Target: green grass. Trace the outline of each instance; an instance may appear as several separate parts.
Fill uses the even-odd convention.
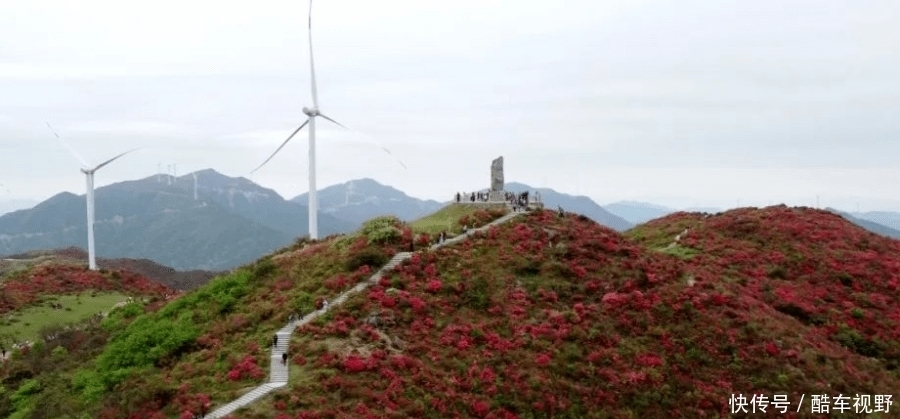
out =
[[[437,234],[445,230],[453,234],[457,234],[461,233],[462,229],[457,222],[461,216],[472,214],[481,209],[487,209],[493,207],[492,205],[482,204],[462,204],[452,203],[435,212],[417,220],[411,222],[410,225],[415,233]],[[497,207],[505,207],[505,204],[498,204]]]
[[[699,253],[699,251],[695,249],[675,244],[676,245],[655,249],[660,252],[678,257],[682,259],[689,259]]]
[[[129,298],[124,294],[115,292],[111,293],[100,293],[92,294],[87,292],[79,295],[48,296],[41,305],[28,307],[9,314],[2,323],[5,336],[9,337],[18,342],[26,340],[34,341],[43,327],[54,326],[78,323],[102,311],[108,311],[116,304]],[[63,309],[54,309],[49,306],[51,302],[61,303]]]

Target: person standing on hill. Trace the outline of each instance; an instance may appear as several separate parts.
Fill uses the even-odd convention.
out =
[[[456,202],[459,203],[461,199],[461,195],[458,191],[456,194]]]

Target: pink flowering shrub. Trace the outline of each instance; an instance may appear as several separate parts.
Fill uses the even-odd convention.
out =
[[[232,368],[227,374],[227,379],[234,381],[245,379],[260,379],[265,375],[262,369],[256,364],[256,358],[252,355],[244,355]]]
[[[292,365],[301,366],[303,377],[273,401],[277,414],[292,418],[471,417],[489,418],[548,417],[643,417],[710,418],[728,417],[731,394],[771,394],[787,390],[794,401],[802,394],[898,394],[900,383],[895,369],[900,361],[898,288],[900,284],[900,248],[895,241],[871,235],[830,214],[817,210],[776,207],[730,211],[713,217],[679,212],[620,234],[577,215],[558,216],[552,211],[535,211],[438,250],[419,253],[324,316],[297,329],[290,348]],[[280,260],[283,272],[319,272],[295,283],[305,294],[286,289],[285,304],[332,296],[366,278],[361,273],[341,271],[342,261],[326,250],[303,250],[305,259]],[[258,333],[246,341],[231,343],[239,334],[227,332],[233,319],[229,314],[201,333],[192,356],[214,365],[217,350],[250,351],[249,340],[259,341],[261,354],[267,350]],[[271,330],[283,326],[283,309],[270,294],[259,293],[256,304],[272,310],[272,321],[260,311],[239,313]],[[232,383],[222,370],[217,386]],[[389,255],[404,249],[385,247],[379,249]],[[173,375],[189,373],[183,364]],[[198,365],[193,374],[213,368]],[[164,417],[177,417],[181,406]],[[469,227],[481,222],[471,216]],[[668,247],[679,234],[678,246]]]

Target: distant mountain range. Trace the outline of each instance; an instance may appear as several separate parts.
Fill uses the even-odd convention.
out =
[[[514,182],[506,182],[504,189],[517,192],[532,191],[536,191],[540,193],[542,201],[547,209],[553,209],[561,206],[565,211],[577,213],[584,215],[598,223],[606,226],[618,231],[624,231],[634,226],[634,224],[607,210],[586,196],[574,196],[557,192],[551,189],[545,188],[536,188],[522,183]]]
[[[855,212],[849,213],[852,217],[873,222],[890,228],[894,230],[900,231],[900,213],[884,211],[876,211],[872,212]]]
[[[295,202],[286,200],[273,190],[260,186],[245,178],[229,177],[210,169],[197,172],[197,200],[194,200],[194,174],[177,177],[155,175],[142,179],[117,183],[96,189],[96,211],[95,236],[98,257],[147,259],[180,270],[224,270],[247,263],[288,244],[298,237],[308,235],[308,212],[305,194],[295,198]],[[30,208],[11,212],[0,216],[0,254],[16,254],[43,249],[53,249],[74,246],[86,248],[86,212],[84,196],[65,192],[56,195]],[[392,214],[408,220],[423,216],[441,207],[441,202],[413,198],[398,190],[368,178],[325,188],[319,191],[319,227],[321,236],[354,231],[366,220],[379,215]]]
[[[412,197],[401,191],[391,187],[383,185],[370,178],[364,178],[336,185],[330,186],[319,191],[317,195],[320,212],[357,226],[370,219],[380,215],[393,215],[405,221],[413,220],[433,212],[440,208],[445,204],[432,200],[423,200]],[[308,193],[304,193],[289,200],[306,207],[308,203]]]
[[[210,169],[197,172],[196,200],[193,174],[178,177],[156,176],[113,184],[96,190],[96,241],[98,257],[147,259],[180,270],[201,270],[220,271],[250,262],[307,234],[307,193],[287,201],[273,190],[260,186],[245,178],[229,177]],[[84,195],[63,192],[32,207],[0,215],[0,254],[16,254],[36,250],[86,246]],[[404,220],[413,220],[433,212],[446,204],[433,200],[422,200],[368,178],[330,186],[319,191],[320,232],[322,236],[356,230],[364,221],[380,215],[394,215]],[[567,211],[582,214],[605,226],[621,231],[676,211],[667,207],[640,202],[624,201],[601,206],[586,196],[574,196],[510,181],[505,187],[509,191],[539,191],[547,208],[554,209],[560,206]],[[900,237],[900,231],[879,223],[872,218],[900,227],[900,213],[843,214],[850,221],[871,231],[892,237]],[[718,212],[717,208],[695,210]]]
[[[677,210],[662,206],[648,203],[631,201],[621,201],[605,205],[602,207],[611,213],[616,215],[634,225],[640,224],[666,215],[677,211]]]
[[[869,231],[880,235],[897,239],[900,239],[900,230],[881,224],[870,219],[860,217],[860,213],[847,213],[835,209],[829,208],[827,210],[840,215],[844,218],[852,223]],[[892,213],[888,213],[894,215],[900,218],[900,214]]]
[[[198,172],[198,199],[194,200],[193,177],[189,175],[177,178],[163,177],[161,182],[156,176],[113,184],[96,190],[96,243],[98,256],[109,258],[145,258],[179,270],[193,269],[220,270],[246,263],[289,243],[299,234],[305,234],[306,208],[286,202],[275,192],[261,187],[245,179],[228,177],[211,170]],[[30,250],[74,246],[86,248],[84,196],[63,192],[27,210],[20,210],[0,216],[0,253],[6,254],[26,252]],[[325,235],[351,228],[341,221],[324,216],[321,221]],[[298,221],[290,222],[283,214],[293,209]]]

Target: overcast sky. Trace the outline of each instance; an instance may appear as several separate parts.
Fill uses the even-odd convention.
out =
[[[318,187],[367,176],[421,198],[448,199],[454,192],[489,186],[490,160],[503,154],[507,179],[590,197],[602,204],[620,200],[643,200],[674,207],[787,204],[834,206],[852,210],[900,209],[900,2],[868,0],[643,1],[509,0],[398,1],[317,0],[313,6],[313,31],[320,111],[355,130],[348,132],[320,119],[317,125]],[[247,176],[303,121],[302,106],[311,106],[306,2],[265,0],[44,1],[0,1],[0,199],[23,198],[42,200],[63,190],[85,193],[78,163],[45,127],[48,120],[67,142],[93,165],[133,147],[146,147],[98,171],[97,186],[156,174],[159,165],[177,164],[178,175],[210,167],[230,176]],[[251,179],[290,198],[308,190],[307,133],[303,131]]]

